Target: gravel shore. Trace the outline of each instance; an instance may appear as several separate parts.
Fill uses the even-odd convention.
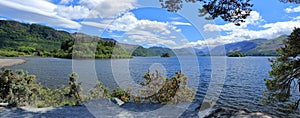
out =
[[[25,63],[26,61],[22,59],[0,59],[0,67],[4,67],[11,66],[19,64]]]

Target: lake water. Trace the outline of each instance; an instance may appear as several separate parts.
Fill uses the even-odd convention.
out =
[[[149,68],[153,70],[157,69],[165,76],[169,77],[173,76],[176,71],[182,70],[185,75],[189,78],[189,85],[197,88],[196,98],[202,100],[208,91],[209,85],[214,86],[215,83],[224,88],[219,88],[221,93],[215,106],[216,107],[225,107],[240,110],[238,109],[253,111],[257,111],[277,116],[281,116],[300,117],[300,114],[299,110],[294,113],[287,114],[287,113],[280,111],[278,106],[271,106],[263,105],[259,102],[263,97],[263,93],[265,89],[264,78],[269,78],[268,71],[272,70],[268,61],[268,57],[246,57],[242,58],[214,57],[173,57],[169,58],[151,57],[135,57],[132,59],[82,60],[75,60],[73,61],[68,59],[46,58],[24,58],[28,62],[21,65],[17,65],[9,68],[16,69],[22,69],[27,71],[31,74],[36,74],[39,82],[50,87],[58,87],[62,85],[68,85],[68,76],[73,70],[79,74],[80,81],[82,81],[85,86],[90,86],[91,84],[95,84],[95,79],[99,80],[105,85],[112,89],[120,85],[122,89],[126,86],[133,86],[143,81],[142,75],[146,73]]]

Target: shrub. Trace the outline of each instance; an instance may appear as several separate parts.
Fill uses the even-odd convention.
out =
[[[36,76],[32,75],[29,75],[28,73],[21,70],[16,71],[16,73],[11,70],[10,70],[3,68],[0,70],[2,71],[0,74],[0,100],[3,102],[7,102],[10,104],[8,105],[17,106],[23,106],[32,103],[36,97],[36,93],[38,93],[40,85],[36,84],[35,83]]]
[[[81,103],[82,99],[79,92],[81,91],[80,84],[77,83],[77,81],[78,75],[76,73],[72,73],[69,77],[69,82],[70,90],[68,95],[69,97],[74,99],[75,100],[77,105]]]
[[[29,73],[21,70],[14,72],[8,69],[2,68],[0,74],[0,102],[7,102],[13,106],[19,106],[30,105],[34,107],[64,106],[67,105],[78,105],[85,101],[94,99],[103,98],[115,97],[120,99],[125,102],[128,102],[131,98],[130,91],[131,93],[131,88],[127,88],[125,91],[119,88],[114,89],[111,94],[108,88],[106,87],[100,82],[92,89],[86,97],[80,94],[80,83],[77,83],[78,74],[72,73],[69,77],[69,87],[63,86],[59,88],[53,88],[43,87],[42,85],[35,82],[36,76],[27,74]],[[146,81],[140,84],[147,89],[140,91],[142,96],[136,95],[133,96],[133,101],[138,102],[147,102],[165,104],[170,103],[175,104],[181,102],[191,102],[194,97],[194,91],[187,86],[187,82],[188,78],[184,76],[181,72],[176,72],[174,77],[170,78],[163,78],[157,70],[156,73],[152,73],[151,74],[149,70],[144,76],[145,80]]]
[[[180,71],[181,72],[176,72],[174,77],[168,78],[163,78],[161,74],[160,74],[157,70],[155,74],[148,71],[144,76],[145,80],[146,79],[145,83],[141,83],[142,86],[146,87],[146,89],[141,91],[141,95],[144,97],[140,97],[140,98],[135,96],[135,97],[139,102],[141,98],[142,100],[143,101],[149,101],[153,103],[168,104],[166,103],[176,104],[182,102],[189,102],[193,101],[194,97],[194,90],[193,90],[187,86],[187,84],[188,78]]]
[[[125,91],[119,88],[117,88],[113,90],[111,94],[112,97],[114,97],[118,98],[123,101],[126,102],[128,102],[129,101],[131,96],[130,95],[129,91]]]
[[[85,100],[87,100],[85,101],[95,99],[102,98],[109,98],[111,96],[110,93],[109,89],[106,87],[100,82],[98,82],[95,87],[91,90],[90,90],[88,95]]]
[[[38,95],[38,100],[37,100],[35,105],[33,105],[40,108],[41,107],[60,106],[71,105],[76,105],[76,101],[72,101],[67,95],[68,94],[65,94],[69,92],[69,88],[65,87],[61,87],[65,89],[57,88],[52,89],[50,88],[43,88],[41,89],[39,94]]]
[[[8,69],[2,68],[0,74],[0,102],[8,102],[10,106],[15,106],[17,107],[22,106],[29,105],[37,107],[62,106],[63,105],[77,105],[81,103],[82,102],[80,94],[79,95],[80,89],[79,85],[76,81],[76,80],[78,76],[74,73],[70,75],[70,87],[67,87],[63,86],[60,88],[56,88],[52,89],[50,88],[44,87],[40,84],[37,84],[35,80],[37,76],[33,75],[29,75],[28,72],[24,72],[23,70],[18,70],[14,73],[13,71]]]

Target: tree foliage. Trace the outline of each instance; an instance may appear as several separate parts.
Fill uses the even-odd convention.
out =
[[[216,19],[214,18],[220,17],[225,21],[232,22],[236,24],[236,25],[240,25],[241,22],[245,22],[245,19],[249,16],[251,11],[252,11],[253,4],[250,3],[250,0],[159,0],[161,3],[162,7],[167,9],[167,10],[172,12],[176,12],[182,8],[183,6],[183,2],[187,2],[198,3],[202,5],[202,8],[199,9],[199,16],[206,16],[205,18],[209,20],[212,19]]]
[[[182,102],[190,102],[194,100],[194,92],[187,84],[188,79],[181,71],[179,72],[175,72],[175,76],[174,76],[170,78],[164,78],[157,70],[155,73],[151,73],[149,70],[144,76],[145,80],[146,81],[141,83],[142,86],[146,87],[146,89],[142,90],[141,93],[142,96],[135,96],[135,99],[137,99],[137,101],[148,101],[152,103],[167,104],[176,104]]]
[[[0,101],[4,102],[8,102],[10,105],[15,106],[22,106],[30,104],[34,99],[35,98],[38,91],[38,87],[40,87],[36,84],[34,84],[36,78],[37,77],[33,75],[29,75],[28,73],[21,70],[20,70],[15,73],[13,71],[3,68],[0,70],[2,71],[0,74]]]
[[[279,0],[280,2],[287,3],[294,3],[299,4],[300,2],[299,0]]]
[[[170,57],[170,54],[169,53],[165,53],[160,56],[162,57]]]
[[[93,39],[89,37],[90,38],[84,38],[82,39],[78,38],[74,40],[68,40],[62,43],[60,51],[56,53],[55,57],[70,58],[74,57],[77,58],[123,58],[131,58],[131,54],[126,50],[122,48],[118,45],[117,46],[116,41],[112,41],[104,40],[100,38]]]
[[[145,97],[137,96],[133,96],[129,93],[133,90],[130,87],[125,90],[118,88],[114,89],[112,92],[99,81],[94,88],[88,91],[89,92],[85,95],[80,92],[80,83],[77,83],[78,76],[76,73],[72,73],[69,77],[69,86],[64,86],[57,88],[51,88],[45,87],[35,81],[37,76],[33,75],[29,75],[29,73],[19,70],[15,72],[8,69],[2,68],[0,75],[0,102],[5,102],[9,103],[9,105],[18,107],[22,106],[43,107],[57,106],[74,105],[78,105],[84,102],[95,99],[104,98],[108,98],[115,97],[120,99],[125,102],[132,100],[136,102],[149,101],[147,102],[165,104],[170,103],[189,102],[193,100],[194,96],[194,91],[187,86],[187,78],[180,72],[176,72],[174,77],[170,78],[163,78],[157,70],[155,75],[153,72],[152,74],[148,71],[145,75],[146,83],[141,83],[141,85],[145,87],[149,87],[150,89],[140,92],[151,96]]]
[[[285,46],[281,48],[280,47],[277,51],[280,56],[275,59],[270,59],[272,70],[269,72],[270,76],[274,79],[267,79],[266,82],[266,86],[268,91],[266,91],[266,97],[274,101],[284,102],[288,102],[290,100],[292,89],[295,88],[300,92],[300,85],[299,87],[300,82],[299,77],[300,79],[300,59],[297,57],[300,52],[300,28],[295,28],[291,34],[289,35],[288,40],[284,41]],[[298,108],[298,105],[300,101],[300,99],[298,99],[295,104],[294,108]]]
[[[245,57],[245,54],[240,52],[230,52],[228,55],[228,57]]]
[[[209,19],[214,19],[218,17],[222,18],[225,21],[231,22],[239,26],[241,22],[245,22],[245,19],[249,16],[251,11],[252,11],[253,3],[252,5],[251,0],[158,0],[161,4],[161,6],[171,12],[176,12],[179,10],[183,8],[183,4],[184,2],[201,4],[203,6],[197,11],[199,12],[199,16],[205,16],[206,19],[211,20]],[[279,0],[280,2],[287,3],[300,3],[299,0]]]
[[[176,54],[172,51],[172,49],[160,47],[155,47],[145,48],[141,46],[139,46],[132,52],[132,56],[160,56],[165,53],[167,53],[171,56],[172,54],[172,56]]]
[[[29,51],[48,51],[48,52],[52,50],[59,49],[61,42],[68,40],[73,38],[68,32],[56,30],[50,27],[40,25],[36,24],[30,24],[20,23],[16,21],[2,20],[0,20],[0,49],[3,50],[25,51],[26,54]],[[24,48],[25,47],[29,47],[32,49],[27,49],[23,50]]]
[[[112,97],[114,97],[118,98],[123,101],[126,102],[128,102],[130,100],[131,94],[130,96],[130,91],[129,90],[125,91],[120,88],[117,88],[113,90],[111,94]]]
[[[69,84],[70,88],[68,96],[72,98],[75,98],[76,104],[80,104],[80,103],[82,99],[79,92],[81,91],[80,84],[81,83],[77,83],[78,75],[76,73],[72,73],[69,77]]]
[[[15,21],[4,20],[0,20],[0,56],[21,56],[26,55],[47,56],[51,56],[65,58],[72,58],[74,55],[79,57],[88,58],[93,58],[91,57],[100,58],[131,58],[129,52],[123,49],[118,46],[116,41],[112,39],[96,37],[97,36],[91,36],[79,33],[73,33],[73,34],[63,31],[59,31],[54,29],[50,27],[44,26],[37,24],[28,24],[22,23]],[[74,48],[76,51],[72,52]]]
[[[86,100],[98,99],[99,98],[110,98],[111,96],[110,90],[106,87],[100,82],[98,82],[95,87],[91,90],[90,89],[88,96],[87,94]]]

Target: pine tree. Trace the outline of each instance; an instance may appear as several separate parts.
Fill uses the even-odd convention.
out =
[[[81,103],[82,99],[81,101],[81,97],[79,93],[81,91],[80,84],[77,83],[77,81],[78,75],[76,73],[72,73],[69,77],[70,81],[69,79],[70,90],[69,93],[69,97],[74,98],[75,98],[76,102],[77,105]]]
[[[298,91],[300,92],[300,85],[299,87],[300,82],[299,77],[300,79],[300,58],[296,56],[300,53],[300,28],[295,28],[291,34],[289,35],[288,40],[284,41],[284,47],[278,49],[277,51],[280,56],[275,59],[270,59],[272,70],[269,72],[270,76],[274,79],[267,79],[266,82],[266,86],[268,91],[266,91],[266,96],[271,100],[281,102],[288,102],[291,96],[292,96],[291,92],[293,88],[297,87]],[[294,107],[293,108],[297,109],[299,104],[300,100],[299,98],[295,103]]]

